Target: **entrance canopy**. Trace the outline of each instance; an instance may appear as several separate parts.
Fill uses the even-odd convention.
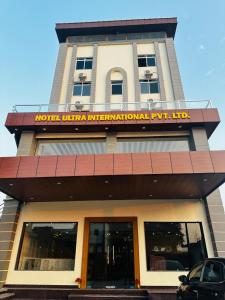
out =
[[[67,201],[80,200],[145,199],[176,199],[201,198],[206,196],[218,187],[225,182],[225,151],[197,151],[199,152],[142,153],[83,155],[59,156],[42,156],[4,157],[0,158],[0,190],[12,197],[21,201]]]

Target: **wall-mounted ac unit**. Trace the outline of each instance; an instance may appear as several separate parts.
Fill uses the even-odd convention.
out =
[[[157,80],[158,78],[158,74],[155,72],[151,72],[151,70],[146,70],[144,76],[145,74],[145,78],[149,80]]]
[[[79,80],[81,81],[85,81],[87,77],[88,76],[84,73],[79,73]]]

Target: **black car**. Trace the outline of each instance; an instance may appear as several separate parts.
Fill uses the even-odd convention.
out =
[[[181,284],[177,291],[177,299],[180,300],[225,300],[225,258],[211,258],[204,261],[194,266],[187,276],[183,275],[179,276],[179,280],[181,281]]]

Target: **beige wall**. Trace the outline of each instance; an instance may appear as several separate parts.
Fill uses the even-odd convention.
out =
[[[38,284],[73,285],[75,278],[80,277],[81,273],[83,239],[84,217],[101,217],[136,216],[138,220],[139,249],[140,261],[141,285],[149,285],[156,286],[162,284],[166,286],[173,286],[178,284],[177,276],[185,272],[150,272],[146,271],[145,241],[144,236],[144,221],[199,221],[203,223],[203,228],[209,257],[213,256],[213,252],[207,223],[203,206],[200,201],[194,200],[127,200],[123,201],[99,201],[67,202],[55,203],[57,202],[41,203],[27,203],[22,209],[18,224],[9,270],[6,283],[9,284]],[[23,222],[78,222],[77,246],[76,250],[75,267],[74,271],[14,271]]]

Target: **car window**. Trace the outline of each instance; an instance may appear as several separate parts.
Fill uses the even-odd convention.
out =
[[[218,262],[207,262],[204,270],[203,277],[203,281],[206,282],[220,282],[224,280],[224,268],[223,264],[222,264]]]
[[[193,268],[193,270],[189,273],[188,278],[189,282],[191,283],[195,282],[199,282],[201,277],[202,267],[203,269],[203,263],[200,264]]]

